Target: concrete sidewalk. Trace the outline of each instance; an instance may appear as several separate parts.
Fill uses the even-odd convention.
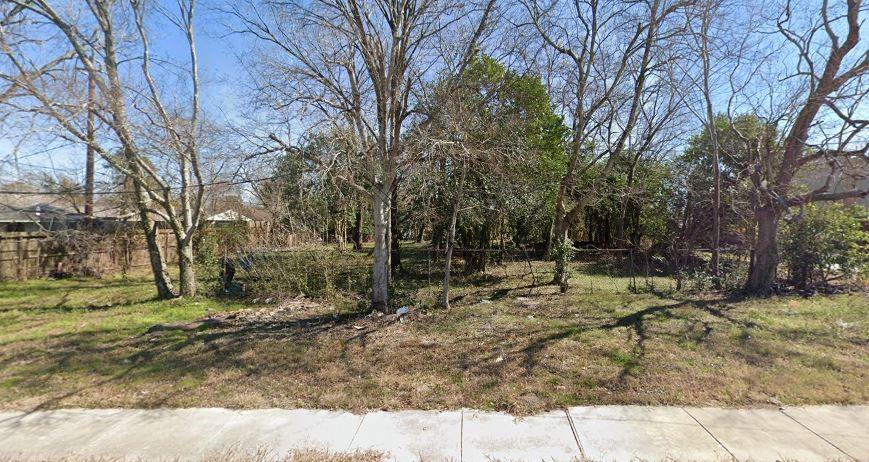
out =
[[[0,456],[62,456],[70,454],[152,460],[203,460],[231,446],[242,453],[267,448],[277,456],[299,448],[320,448],[333,451],[371,449],[390,454],[388,460],[462,461],[619,460],[734,460],[869,460],[869,406],[818,406],[778,409],[734,409],[626,406],[575,407],[520,419],[501,413],[466,410],[441,412],[427,411],[374,412],[362,415],[345,412],[271,409],[238,411],[225,409],[87,410],[63,410],[26,413],[0,413]]]

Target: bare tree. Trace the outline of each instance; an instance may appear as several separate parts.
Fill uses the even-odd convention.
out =
[[[546,78],[555,86],[552,90],[571,124],[572,137],[567,148],[568,162],[562,177],[556,200],[552,236],[558,243],[567,238],[568,231],[595,197],[594,191],[578,189],[578,179],[591,171],[603,179],[614,170],[626,151],[637,143],[635,130],[649,93],[648,85],[661,65],[671,58],[664,45],[670,37],[679,32],[681,24],[674,20],[675,14],[691,2],[685,1],[652,0],[637,2],[603,2],[596,0],[545,3],[529,0],[523,3],[530,24],[542,41],[542,45],[551,56],[549,65],[555,74]],[[563,275],[556,272],[555,281],[560,283]]]
[[[95,115],[94,111],[96,102],[96,87],[93,79],[88,73],[87,82],[87,93],[86,140],[85,190],[84,192],[85,200],[84,213],[88,219],[92,219],[94,215],[95,159],[95,151],[93,147],[95,143]]]
[[[475,82],[472,77],[462,76],[458,79],[449,78],[437,85],[421,108],[427,116],[409,140],[414,144],[411,149],[423,152],[428,163],[440,165],[444,177],[443,194],[449,198],[449,215],[447,222],[444,268],[441,297],[441,304],[445,309],[450,307],[449,298],[452,260],[456,244],[456,228],[460,213],[475,208],[478,204],[465,204],[469,195],[468,176],[485,177],[490,180],[504,176],[509,164],[523,163],[528,158],[527,151],[519,134],[523,132],[523,121],[519,110],[502,108],[503,102],[492,104],[509,83],[504,79],[493,81]],[[477,58],[483,63],[485,58]],[[487,259],[485,252],[481,258]]]
[[[786,45],[781,52],[796,51],[792,59],[783,59],[779,53],[774,60],[784,66],[784,70],[774,70],[775,82],[769,86],[767,99],[782,102],[769,114],[769,129],[763,142],[758,142],[746,135],[742,137],[752,150],[746,166],[752,189],[751,200],[756,222],[753,254],[745,289],[750,294],[769,294],[775,280],[778,263],[777,233],[779,220],[788,208],[818,201],[831,201],[867,196],[866,189],[837,187],[843,175],[865,175],[868,145],[865,136],[868,121],[864,117],[866,96],[869,91],[865,81],[869,68],[869,52],[865,41],[861,41],[862,15],[866,14],[866,8],[860,0],[849,0],[831,3],[825,0],[819,6],[787,1],[775,21],[777,32]],[[805,190],[795,184],[801,173],[808,171],[820,178],[819,186]],[[780,130],[781,139],[774,138]]]
[[[309,157],[319,169],[350,185],[370,201],[374,231],[374,261],[372,275],[372,307],[382,311],[388,310],[390,276],[391,204],[395,187],[401,172],[419,160],[418,155],[405,149],[404,136],[414,117],[414,104],[425,80],[441,72],[457,72],[470,57],[493,4],[492,0],[482,7],[446,0],[398,1],[376,0],[251,2],[244,5],[230,4],[225,8],[239,20],[238,31],[254,36],[268,47],[257,64],[261,74],[257,86],[257,98],[266,105],[279,109],[293,108],[310,124],[306,131],[324,130],[345,133],[347,138],[335,143],[339,147],[331,158]],[[464,45],[454,61],[446,62],[438,51],[448,39]],[[293,147],[293,140],[271,134],[267,138],[285,151],[304,156],[304,150]],[[480,18],[469,27],[468,18],[475,10]]]
[[[716,32],[715,26],[719,17],[719,10],[722,6],[720,0],[701,0],[693,12],[694,18],[688,21],[690,31],[687,49],[690,55],[687,61],[694,61],[694,68],[686,72],[693,87],[700,95],[699,101],[693,101],[683,98],[687,108],[692,111],[707,131],[709,136],[713,174],[712,219],[711,248],[712,252],[711,269],[716,288],[720,288],[720,250],[721,228],[721,177],[720,148],[715,120],[715,105],[713,88],[716,71],[713,67],[716,63],[715,49],[717,40],[721,38]],[[703,110],[696,110],[694,103],[699,103]]]
[[[196,291],[192,239],[200,218],[204,183],[200,168],[197,141],[200,122],[198,62],[194,30],[195,0],[180,0],[174,13],[143,0],[123,2],[92,0],[59,5],[45,0],[9,0],[21,21],[16,32],[4,27],[0,34],[3,58],[14,71],[1,76],[10,87],[21,89],[21,96],[11,107],[21,113],[33,114],[49,121],[59,128],[62,137],[82,143],[131,181],[140,225],[145,235],[159,298],[175,296],[163,253],[157,242],[157,227],[154,217],[165,222],[175,237],[179,256],[180,296],[194,296]],[[153,67],[147,14],[152,10],[178,28],[185,38],[188,51],[186,78],[190,86],[186,101],[168,104]],[[96,93],[83,101],[78,97],[76,73],[64,68],[59,58],[49,59],[46,64],[38,64],[39,55],[30,43],[12,40],[19,33],[31,40],[58,49],[60,57],[72,55],[87,74],[88,85],[93,85]],[[90,114],[107,128],[103,133],[94,134]],[[55,67],[33,79],[35,71],[47,65]],[[171,167],[163,168],[149,158],[162,160]],[[68,93],[58,92],[58,87],[66,88]]]

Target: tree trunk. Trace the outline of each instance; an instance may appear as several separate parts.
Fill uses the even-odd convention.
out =
[[[173,289],[170,276],[157,238],[157,226],[151,220],[147,213],[142,211],[143,209],[139,207],[140,215],[140,223],[146,238],[146,244],[149,255],[149,259],[157,292],[157,299],[169,299],[177,296]]]
[[[553,236],[552,245],[561,245],[567,237],[567,233],[569,228],[567,221],[563,218],[563,214],[559,214],[557,206],[556,215],[556,219],[553,228]],[[557,264],[555,264],[552,284],[560,285],[564,279],[564,266]],[[549,255],[551,258],[551,247],[549,250]],[[561,209],[563,212],[563,205]]]
[[[544,252],[544,259],[549,259],[551,255],[551,250],[553,242],[555,231],[556,219],[554,215],[550,224],[545,245]]]
[[[196,281],[194,263],[194,255],[192,243],[191,239],[177,239],[178,253],[179,277],[180,295],[183,297],[195,297],[196,293]]]
[[[391,197],[390,216],[390,240],[391,262],[390,268],[393,273],[401,270],[401,263],[400,242],[401,234],[398,225],[399,221],[398,214],[398,188],[396,183],[393,188]]]
[[[354,243],[354,250],[362,250],[362,237],[363,215],[363,204],[361,201],[357,209],[356,208],[354,226],[352,232],[352,239]]]
[[[491,234],[491,227],[487,218],[477,231],[476,239],[469,239],[472,242],[476,240],[476,249],[471,249],[466,253],[465,262],[466,263],[464,272],[468,275],[476,273],[483,273],[486,271]]]
[[[720,241],[721,191],[721,179],[718,134],[715,120],[710,82],[711,73],[708,40],[708,32],[712,18],[712,3],[708,2],[706,7],[701,30],[701,57],[703,65],[703,91],[705,102],[707,127],[711,144],[711,149],[713,169],[713,221],[712,244],[712,264],[713,284],[716,289],[721,289],[720,260]]]
[[[88,77],[88,109],[86,123],[86,135],[88,143],[86,150],[85,192],[84,203],[84,213],[88,221],[93,220],[94,208],[94,187],[95,165],[95,152],[94,148],[95,136],[95,114],[94,110],[95,102],[95,84],[92,76],[89,72]]]
[[[682,265],[684,264],[685,256],[691,256],[689,241],[687,235],[688,224],[692,213],[692,193],[688,191],[680,227],[680,232],[676,242],[676,278],[677,280],[676,291],[682,291],[683,276]]]
[[[639,248],[641,244],[643,233],[643,228],[641,227],[642,203],[634,199],[631,202],[630,212],[627,217],[629,221],[629,232],[627,238],[628,245],[632,248]]]
[[[720,235],[721,231],[720,219],[721,215],[720,168],[718,161],[718,152],[717,148],[713,148],[714,176],[713,222],[712,245],[712,266],[713,284],[716,289],[721,289],[720,259]]]
[[[347,213],[346,202],[342,207],[341,230],[342,234],[341,235],[342,242],[341,243],[341,249],[342,251],[346,250],[348,239]]]
[[[565,216],[566,214],[564,200],[564,196],[566,192],[566,188],[563,184],[559,191],[556,201],[553,220],[547,242],[545,253],[545,258],[547,259],[551,258],[551,252],[553,244],[559,242],[566,237],[568,227],[566,224]]]
[[[446,309],[450,308],[449,301],[449,291],[451,264],[455,241],[455,233],[458,214],[464,191],[464,185],[466,176],[467,166],[463,164],[458,186],[455,194],[448,232],[444,268],[444,276],[442,290],[441,305]]]
[[[757,222],[756,235],[752,262],[745,288],[746,293],[754,295],[770,295],[774,281],[775,282],[778,263],[777,230],[780,213],[770,206],[766,206],[755,210],[755,217]]]
[[[391,200],[389,188],[382,185],[375,188],[372,203],[372,213],[374,229],[374,260],[372,272],[372,308],[384,313],[388,313],[390,259],[389,227],[390,223],[390,204]]]
[[[615,245],[620,248],[626,248],[631,246],[626,236],[627,232],[626,230],[627,226],[626,221],[628,218],[631,198],[627,198],[623,204],[616,218],[615,228]]]

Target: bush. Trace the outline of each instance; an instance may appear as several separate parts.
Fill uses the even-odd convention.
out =
[[[835,281],[852,282],[854,278],[865,279],[869,257],[869,232],[864,230],[864,224],[869,222],[869,215],[866,208],[859,206],[847,207],[837,204],[830,204],[822,206],[809,205],[795,215],[787,219],[781,233],[781,253],[788,272],[789,282],[799,289],[803,289],[821,286],[826,287]]]
[[[251,234],[246,222],[241,221],[233,223],[218,225],[207,223],[200,227],[194,237],[194,252],[197,265],[198,277],[208,288],[208,292],[222,293],[223,285],[220,279],[221,263],[221,257],[228,255],[234,255],[240,251],[246,250],[251,240]]]

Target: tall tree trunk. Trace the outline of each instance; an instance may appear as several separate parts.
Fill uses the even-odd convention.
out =
[[[89,221],[93,218],[94,208],[94,191],[95,159],[94,140],[95,132],[94,114],[95,96],[95,84],[93,78],[89,72],[88,77],[88,98],[87,102],[88,108],[86,124],[86,135],[88,144],[86,148],[85,192],[84,203],[84,214]]]
[[[355,216],[354,225],[352,232],[352,239],[354,243],[354,250],[362,250],[362,237],[363,215],[363,208],[364,204],[361,200],[355,212]]]
[[[470,249],[465,255],[465,267],[464,274],[484,273],[486,269],[488,257],[488,251],[491,239],[491,227],[487,218],[476,231],[475,239],[469,239],[476,242],[475,249]]]
[[[195,297],[196,293],[196,281],[194,263],[194,253],[191,239],[177,239],[178,253],[178,263],[180,272],[179,277],[180,295],[183,297]]]
[[[545,251],[545,258],[549,259],[551,256],[551,251],[554,244],[563,240],[566,236],[568,225],[566,225],[565,217],[566,213],[564,201],[567,189],[563,180],[556,199],[554,215]]]
[[[779,212],[772,206],[764,206],[755,210],[756,226],[756,234],[752,262],[745,288],[746,292],[753,295],[769,295],[776,278],[777,267],[779,260],[776,235],[780,216]]]
[[[375,188],[372,203],[372,213],[374,229],[374,260],[372,272],[372,307],[384,313],[388,312],[390,265],[390,244],[389,237],[391,196],[389,187],[382,185]]]
[[[399,224],[398,211],[398,185],[396,181],[391,194],[390,219],[390,244],[391,260],[390,269],[393,273],[401,270],[401,266],[400,241],[401,235],[398,224]]]
[[[629,208],[626,215],[627,225],[628,230],[626,238],[627,245],[632,248],[639,248],[642,240],[643,230],[641,226],[642,204],[639,200],[632,198],[629,203]]]
[[[553,214],[553,218],[550,224],[546,240],[544,251],[544,259],[549,259],[551,255],[551,251],[554,237],[555,230],[556,220],[555,216]]]
[[[342,204],[341,227],[341,249],[342,251],[346,250],[347,240],[348,242],[347,223],[347,206],[346,202]]]
[[[548,251],[548,257],[551,257],[551,246],[557,245],[561,245],[567,237],[568,231],[570,227],[570,223],[565,218],[563,200],[560,200],[556,206],[556,211],[555,220],[553,224],[553,236],[552,243]],[[564,268],[557,263],[554,268],[554,273],[552,281],[552,284],[560,284],[564,279]]]
[[[146,239],[146,245],[149,256],[149,260],[154,278],[158,299],[167,299],[177,297],[172,286],[171,280],[158,239],[157,226],[151,219],[145,207],[139,207],[140,224]],[[137,197],[141,198],[140,193],[137,186]]]
[[[458,214],[462,199],[467,169],[467,165],[463,163],[461,172],[454,199],[448,232],[444,268],[444,277],[442,287],[441,303],[444,309],[450,308],[449,301],[449,291],[451,264],[455,243],[455,233]]]
[[[136,208],[139,214],[139,222],[146,239],[146,246],[157,292],[157,297],[162,300],[177,297],[172,286],[171,280],[160,245],[157,239],[157,225],[151,218],[146,192],[140,182],[134,179],[132,182]],[[143,174],[135,156],[127,147],[124,151],[124,156],[132,175],[141,178]]]
[[[712,250],[712,266],[713,284],[716,289],[721,289],[720,259],[720,241],[721,195],[720,186],[721,182],[720,177],[719,155],[717,147],[713,147],[714,180],[713,217]],[[717,141],[713,141],[713,145],[717,145]]]
[[[334,231],[335,240],[338,245],[338,251],[345,251],[346,236],[347,238],[346,231],[345,221],[346,213],[346,204],[342,204],[341,213],[340,211],[339,218],[335,218],[333,233]]]
[[[713,172],[713,213],[712,252],[712,263],[713,284],[716,289],[720,289],[720,250],[721,180],[718,133],[714,115],[710,77],[711,73],[708,38],[708,32],[712,18],[712,11],[713,5],[711,1],[705,4],[705,10],[701,27],[700,42],[701,47],[700,51],[703,67],[703,92],[705,104],[707,127],[710,137]]]

